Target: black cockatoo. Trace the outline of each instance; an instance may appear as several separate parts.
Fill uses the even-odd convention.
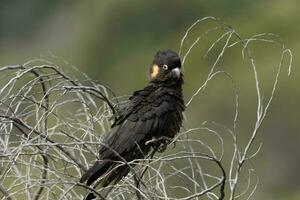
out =
[[[97,185],[104,187],[110,184],[115,184],[121,179],[128,174],[131,168],[127,163],[136,159],[141,159],[148,155],[151,150],[164,149],[179,131],[182,124],[183,112],[185,108],[182,93],[183,77],[181,71],[181,61],[177,53],[170,50],[166,50],[157,52],[149,69],[149,82],[147,86],[141,90],[135,91],[129,99],[129,103],[119,114],[112,125],[111,131],[102,142],[99,152],[99,159],[94,164],[81,178],[80,182],[90,186],[97,180]],[[95,196],[91,192],[85,199],[93,199]]]

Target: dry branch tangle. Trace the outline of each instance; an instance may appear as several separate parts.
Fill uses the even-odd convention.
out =
[[[217,76],[223,75],[231,81],[235,96],[235,112],[231,128],[216,122],[207,122],[196,127],[183,130],[173,141],[175,147],[170,146],[168,153],[155,155],[141,161],[134,161],[128,164],[136,164],[130,174],[115,187],[107,188],[97,188],[95,192],[98,196],[107,199],[202,199],[250,199],[257,187],[258,181],[253,169],[249,169],[244,165],[259,152],[261,145],[251,156],[249,152],[253,148],[260,126],[265,118],[274,95],[285,57],[289,58],[289,74],[291,70],[292,54],[274,34],[260,34],[244,40],[234,29],[218,19],[211,17],[207,17],[197,21],[189,27],[181,42],[180,49],[184,63],[194,47],[212,32],[222,31],[220,35],[210,46],[204,55],[208,55],[218,45],[222,46],[203,84],[196,89],[194,94],[188,99],[187,107],[191,106],[191,102],[206,89],[207,85]],[[0,192],[3,199],[82,199],[86,192],[93,189],[79,183],[79,177],[97,157],[98,147],[101,143],[101,137],[108,131],[112,114],[118,111],[118,106],[127,102],[125,97],[115,97],[106,87],[92,81],[84,74],[80,77],[81,81],[68,75],[58,66],[48,60],[36,59],[20,65],[0,67],[1,78],[0,85],[0,157],[1,175]],[[241,45],[242,56],[251,63],[256,91],[257,100],[256,121],[246,146],[241,146],[237,141],[238,134],[236,130],[239,113],[239,93],[233,76],[226,71],[216,70],[226,51],[237,45]],[[282,55],[274,81],[271,96],[262,98],[262,91],[256,65],[249,46],[253,42],[276,43],[280,45]],[[211,23],[212,26],[203,32],[188,46],[184,55],[183,50],[190,33],[204,23]],[[230,135],[232,148],[231,159],[227,161],[224,156],[225,142],[223,136]],[[237,187],[240,183],[240,174],[248,171],[248,181],[246,187],[237,191]],[[201,136],[210,134],[218,144],[217,148]],[[207,170],[207,165],[212,166],[211,170]]]

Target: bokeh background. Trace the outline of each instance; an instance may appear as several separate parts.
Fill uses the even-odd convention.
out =
[[[244,37],[249,37],[255,34],[269,32],[280,35],[286,46],[293,51],[293,69],[290,78],[286,74],[287,68],[283,69],[283,73],[280,77],[279,86],[269,113],[259,133],[258,143],[263,143],[260,154],[251,163],[251,167],[255,168],[260,179],[259,187],[253,199],[292,200],[300,200],[300,130],[299,126],[300,112],[299,105],[300,101],[298,55],[300,48],[299,36],[300,32],[299,0],[243,0],[230,0],[224,1],[208,0],[196,1],[186,0],[158,1],[160,0],[146,1],[131,0],[127,1],[59,1],[55,0],[47,1],[34,0],[22,1],[10,1],[0,0],[0,66],[19,64],[23,63],[33,58],[41,57],[63,63],[61,66],[67,65],[64,60],[76,66],[94,79],[108,86],[119,95],[130,94],[146,84],[146,70],[150,63],[153,55],[157,50],[169,48],[178,51],[181,38],[186,30],[195,20],[207,16],[220,17],[235,28]],[[226,123],[232,116],[232,95],[226,81],[221,78],[214,81],[209,87],[207,92],[197,99],[193,109],[187,109],[187,126],[191,127],[206,120],[215,120],[221,123]],[[241,55],[236,51],[227,56],[222,63],[226,69],[237,76],[237,81],[240,86],[242,117],[240,128],[242,134],[246,140],[254,123],[256,103],[253,78],[249,65],[241,66]],[[201,43],[191,54],[185,65],[185,91],[186,100],[204,80],[213,60],[201,58],[208,46]],[[280,56],[278,48],[265,45],[253,46],[254,55],[258,62],[265,95],[269,95],[271,84]]]

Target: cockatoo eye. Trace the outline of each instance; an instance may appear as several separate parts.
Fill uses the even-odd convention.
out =
[[[165,70],[168,70],[168,65],[164,64],[162,68]]]

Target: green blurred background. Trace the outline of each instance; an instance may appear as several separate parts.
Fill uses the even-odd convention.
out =
[[[140,1],[136,0],[122,1],[113,0],[109,1],[43,1],[39,0],[17,1],[0,0],[0,66],[24,63],[30,59],[40,57],[60,61],[65,60],[76,66],[93,78],[103,84],[108,85],[119,95],[130,94],[135,90],[142,88],[146,83],[146,69],[149,65],[153,55],[157,50],[169,48],[178,51],[181,38],[186,30],[195,20],[207,16],[220,17],[235,28],[244,37],[249,37],[257,33],[272,32],[281,36],[287,47],[294,52],[292,76],[287,77],[285,67],[279,82],[279,87],[266,120],[259,133],[258,143],[263,142],[262,152],[251,162],[251,167],[255,168],[260,179],[260,183],[254,199],[279,199],[296,200],[300,199],[300,129],[298,123],[300,116],[299,104],[300,100],[300,92],[298,87],[299,61],[297,56],[300,51],[300,45],[298,41],[300,33],[300,13],[298,0],[230,0],[224,1],[206,0]],[[232,95],[226,95],[233,92],[226,85],[229,81],[218,77],[208,88],[206,93],[199,99],[195,101],[193,109],[187,108],[188,124],[185,126],[191,127],[206,120],[215,120],[221,123],[226,123],[232,116]],[[253,121],[255,114],[256,99],[254,95],[253,78],[250,69],[240,66],[241,54],[236,52],[228,55],[222,63],[228,71],[238,76],[237,81],[240,86],[241,102],[241,109],[245,114],[241,113],[241,134],[247,139],[250,133],[249,129],[253,127]],[[203,51],[209,47],[200,44],[191,54],[185,65],[185,85],[184,92],[187,99],[204,80],[211,65],[212,61],[202,59]],[[255,58],[259,59],[260,72],[266,97],[270,92],[271,85],[280,55],[278,49],[259,45],[253,50]]]

